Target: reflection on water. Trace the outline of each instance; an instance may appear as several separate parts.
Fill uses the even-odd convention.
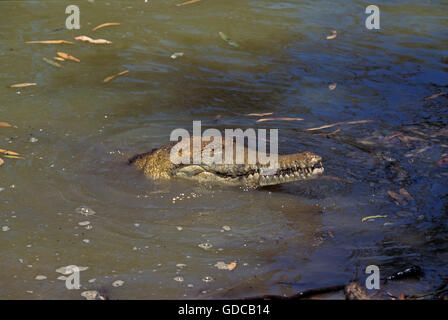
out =
[[[55,271],[59,267],[73,264],[90,267],[80,275],[83,290],[105,287],[113,299],[154,298],[239,297],[258,294],[291,294],[296,290],[344,283],[355,277],[363,279],[366,265],[377,264],[385,275],[413,263],[423,267],[425,274],[421,281],[403,281],[389,286],[390,292],[411,294],[435,288],[446,274],[447,248],[447,168],[436,162],[448,157],[447,94],[424,101],[424,97],[447,90],[448,72],[446,45],[447,5],[442,2],[380,1],[382,30],[373,32],[364,28],[364,3],[355,0],[336,5],[329,1],[204,1],[177,8],[178,1],[125,2],[89,1],[81,2],[81,31],[64,29],[66,2],[0,2],[0,62],[3,67],[0,76],[0,120],[13,124],[12,128],[0,128],[0,148],[21,152],[24,160],[6,159],[0,170],[0,227],[4,227],[0,233],[0,298],[29,298],[34,299],[81,298],[79,290],[67,290]],[[281,153],[310,150],[324,157],[326,174],[346,180],[321,179],[257,190],[211,187],[180,181],[149,181],[125,162],[128,157],[168,143],[170,132],[176,128],[191,129],[192,120],[201,120],[204,127],[223,128],[279,128]],[[23,43],[30,40],[70,39],[81,34],[114,42],[108,46],[83,44],[67,45],[32,45]],[[258,122],[243,114],[273,112],[276,117],[301,117],[305,122]],[[42,61],[43,57],[52,58],[60,50],[79,58],[81,63],[63,62],[60,70]],[[372,123],[346,125],[313,132],[303,130],[335,122],[373,119]],[[234,271],[218,270],[216,262],[238,262]],[[131,72],[105,85],[102,79],[126,69]],[[35,81],[38,86],[11,90],[9,84]],[[91,31],[93,27],[105,22],[122,22],[120,26]],[[219,37],[220,30],[240,45],[235,49]],[[96,212],[87,217],[75,212],[83,204]],[[402,188],[413,198],[393,199],[388,191],[399,195]],[[361,223],[361,218],[375,215],[388,216]],[[332,29],[339,31],[336,40],[326,40]],[[124,280],[124,286],[115,288],[110,285],[116,280]],[[184,52],[184,56],[171,60],[174,52]],[[44,280],[34,280],[39,275],[48,277]],[[336,82],[334,91],[327,87]]]

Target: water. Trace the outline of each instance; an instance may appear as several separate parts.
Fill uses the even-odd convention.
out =
[[[80,1],[81,31],[64,29],[67,1],[0,1],[0,84],[0,119],[14,126],[0,129],[0,147],[22,153],[24,160],[6,159],[0,170],[0,225],[9,230],[0,232],[0,299],[81,299],[81,291],[105,287],[112,299],[183,298],[233,298],[263,294],[291,294],[298,290],[345,283],[356,277],[363,282],[366,265],[378,264],[383,276],[413,264],[423,267],[423,278],[391,283],[384,288],[396,295],[432,291],[447,275],[447,254],[448,170],[436,162],[448,156],[447,115],[448,96],[422,100],[432,94],[448,90],[447,4],[442,1],[378,1],[381,12],[381,31],[366,30],[364,1],[205,1],[177,8],[178,1]],[[151,181],[125,163],[128,157],[168,143],[170,132],[177,127],[191,130],[193,120],[201,120],[204,128],[279,128],[281,153],[309,150],[323,156],[327,175],[347,179],[354,183],[324,179],[288,184],[262,190],[210,187],[182,181]],[[67,290],[55,269],[72,264],[90,267],[81,273],[82,290]],[[113,45],[53,45],[23,44],[31,40],[71,40],[80,34],[110,40]],[[303,122],[258,122],[247,113],[274,112],[274,117],[301,117]],[[59,50],[81,59],[81,63],[64,62],[59,70],[41,59],[54,57]],[[338,121],[374,120],[364,124],[339,126],[311,133],[303,130]],[[397,192],[404,187],[415,199],[399,205],[386,192]],[[105,85],[102,79],[126,69],[131,72]],[[238,262],[234,271],[217,269],[216,262]],[[220,30],[240,45],[232,48],[218,36]],[[37,82],[35,87],[12,89],[10,83]],[[81,206],[92,208],[96,214],[87,217],[75,211]],[[107,22],[123,23],[92,32],[94,26]],[[388,215],[362,223],[363,216]],[[413,140],[387,137],[400,132]],[[178,51],[185,55],[173,61],[169,56]],[[122,287],[111,286],[116,279],[125,281]],[[90,220],[91,230],[77,223]],[[337,39],[324,39],[337,29]],[[44,280],[34,280],[39,275],[48,277]],[[327,87],[337,82],[335,91]]]

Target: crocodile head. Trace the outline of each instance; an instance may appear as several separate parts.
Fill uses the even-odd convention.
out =
[[[254,163],[248,163],[246,156],[243,164],[222,164],[206,163],[202,162],[198,164],[174,164],[170,159],[171,150],[176,143],[173,143],[147,153],[139,154],[129,159],[129,163],[144,171],[145,175],[153,179],[164,179],[181,178],[205,182],[239,186],[259,187],[291,182],[313,178],[323,173],[322,158],[314,153],[307,151],[300,153],[284,155],[278,155],[278,166],[273,170],[266,172],[269,166],[261,164],[257,161]],[[248,149],[245,146],[244,151],[247,156]],[[203,143],[201,150],[205,147]]]

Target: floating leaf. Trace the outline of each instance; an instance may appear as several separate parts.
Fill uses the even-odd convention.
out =
[[[237,265],[237,263],[236,261],[230,262],[232,263],[227,264],[224,262],[220,261],[215,264],[215,268],[216,267],[221,270],[227,270],[231,271],[235,269]]]
[[[5,158],[18,159],[25,159],[23,157],[11,155],[4,155]]]
[[[95,31],[101,28],[107,27],[110,26],[116,26],[122,24],[120,23],[110,22],[112,23],[106,23],[99,25],[92,29],[92,31]]]
[[[57,52],[57,55],[62,58],[68,60],[74,61],[79,63],[80,61],[79,59],[68,54],[63,52]]]
[[[274,113],[272,112],[268,112],[266,113],[254,113],[246,114],[246,116],[252,116],[261,117],[271,115]]]
[[[376,215],[372,216],[369,216],[362,218],[361,222],[364,222],[372,219],[381,218],[385,218],[388,216],[386,215]]]
[[[43,60],[49,64],[59,68],[62,66],[58,63],[45,57],[43,57]]]
[[[402,188],[399,191],[400,195],[401,195],[406,199],[410,201],[415,199],[413,199],[413,198],[406,189]]]
[[[225,34],[223,32],[219,32],[220,37],[230,45],[234,47],[239,47],[238,43],[237,43],[231,39]]]
[[[78,36],[73,39],[81,41],[86,42],[87,42],[95,44],[112,44],[112,42],[104,39],[93,39],[87,36],[81,35],[83,36]]]
[[[10,127],[12,126],[8,123],[4,122],[0,122],[0,127]]]
[[[62,62],[66,60],[60,57],[54,57],[52,58],[58,61],[61,61]]]
[[[261,118],[263,119],[259,119],[255,122],[259,122],[274,121],[302,121],[305,119],[299,118]]]
[[[16,84],[10,85],[10,88],[20,88],[24,87],[33,86],[37,85],[37,83],[19,83],[21,84]]]
[[[173,54],[170,56],[172,59],[175,59],[179,57],[181,57],[185,54],[182,52],[177,52]]]
[[[202,0],[189,0],[191,1],[187,1],[182,3],[177,4],[176,6],[183,6],[199,2],[200,1]]]
[[[327,40],[332,40],[336,38],[337,36],[337,32],[336,30],[332,30],[332,34],[326,37]]]
[[[403,196],[396,193],[390,190],[387,192],[389,196],[399,203],[402,204],[404,203],[404,199]]]
[[[2,153],[6,155],[16,156],[20,156],[20,154],[16,152],[8,150],[2,149],[0,149],[0,153]]]
[[[130,70],[126,70],[124,71],[123,71],[114,75],[108,77],[103,80],[104,83],[107,83],[111,81],[117,77],[121,76],[128,73],[129,71]]]
[[[425,102],[427,100],[431,100],[436,98],[440,96],[442,96],[448,94],[448,92],[439,92],[441,93],[434,94],[428,97],[424,98]]]
[[[69,41],[63,40],[46,40],[42,41],[30,41],[24,42],[27,44],[74,44],[74,43]]]
[[[357,124],[373,122],[373,120],[358,120],[360,121],[356,121],[340,122],[336,123],[322,126],[320,127],[306,129],[306,131],[312,131],[324,129],[340,125],[349,124]]]

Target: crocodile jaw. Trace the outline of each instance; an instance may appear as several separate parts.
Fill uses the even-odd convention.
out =
[[[278,167],[275,171],[267,173],[266,171],[267,167],[259,164],[214,165],[199,164],[183,165],[173,170],[171,174],[176,177],[204,182],[241,186],[260,187],[285,183],[314,178],[323,173],[324,170],[321,157],[310,152],[303,152],[303,153],[279,156],[279,163]]]

